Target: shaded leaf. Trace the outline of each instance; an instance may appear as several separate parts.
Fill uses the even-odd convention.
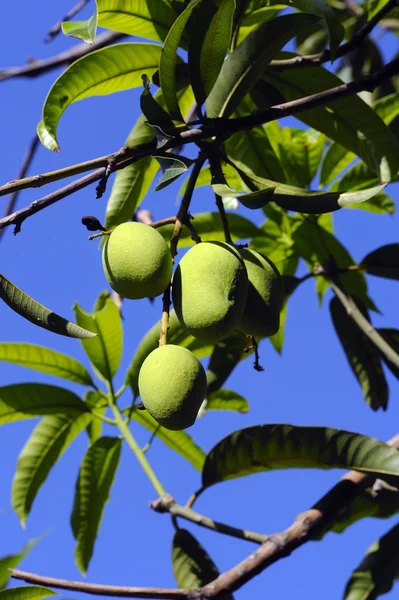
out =
[[[332,59],[334,59],[335,53],[337,49],[344,37],[345,30],[338,17],[338,13],[334,11],[332,7],[324,0],[290,0],[286,3],[294,6],[299,10],[317,15],[323,18],[327,30]]]
[[[141,75],[145,73],[150,77],[158,68],[161,51],[161,46],[147,43],[124,43],[103,48],[92,52],[73,62],[55,82],[49,92],[44,105],[42,122],[39,126],[38,133],[42,143],[51,150],[58,150],[58,144],[56,135],[58,123],[63,113],[69,105],[76,101],[96,95],[107,95],[112,93],[137,87],[142,85]]]
[[[136,349],[135,353],[126,373],[125,378],[125,384],[131,386],[135,397],[139,396],[138,381],[139,372],[144,361],[149,354],[158,347],[161,327],[159,320],[147,333],[142,339]],[[212,352],[213,345],[195,338],[187,333],[186,329],[181,325],[176,315],[174,309],[170,313],[168,336],[168,343],[182,346],[187,348],[199,358],[206,356]]]
[[[40,586],[20,586],[16,587],[10,588],[4,590],[0,590],[0,600],[40,600],[44,598],[58,594],[52,590],[48,588]]]
[[[58,352],[49,348],[26,343],[0,342],[0,360],[8,362],[69,380],[83,385],[90,386],[94,386],[91,376],[82,364],[72,357]]]
[[[264,189],[249,193],[241,192],[236,192],[224,184],[212,184],[212,188],[216,194],[222,197],[233,198],[238,199],[241,204],[247,208],[254,210],[264,207],[269,201],[273,199],[274,194],[277,184],[275,186],[265,187]]]
[[[355,154],[349,151],[338,143],[331,143],[323,159],[320,176],[320,186],[323,187],[331,183],[335,178],[339,176],[342,172],[355,158]]]
[[[77,410],[62,414],[45,416],[38,424],[29,438],[19,456],[17,465],[12,484],[12,506],[19,518],[22,526],[25,527],[27,518],[29,514],[34,500],[40,488],[45,481],[51,469],[66,449],[79,433],[88,426],[93,417],[90,412],[81,412]]]
[[[98,24],[102,27],[130,35],[158,41],[163,41],[177,16],[170,3],[166,0],[97,0],[98,8]]]
[[[224,410],[233,411],[241,413],[247,413],[249,410],[249,403],[243,396],[234,391],[228,389],[222,388],[209,395],[206,401],[206,410]]]
[[[123,332],[120,311],[109,295],[103,308],[97,312],[91,314],[86,312],[76,303],[74,307],[77,322],[82,325],[88,326],[98,333],[98,337],[91,343],[82,340],[83,346],[98,376],[106,381],[111,381],[117,370],[121,360],[123,344]]]
[[[193,88],[196,101],[201,106],[210,93],[220,72],[230,44],[235,6],[235,0],[202,0],[195,22],[195,35],[191,36],[188,53],[188,59],[191,83]]]
[[[10,578],[10,574],[9,569],[15,569],[18,565],[25,557],[30,551],[37,543],[39,540],[38,538],[30,541],[26,544],[22,551],[16,554],[6,556],[0,559],[0,590],[4,588],[7,584]]]
[[[182,589],[193,589],[201,587],[211,582],[219,576],[219,572],[212,560],[205,550],[194,537],[191,533],[184,529],[179,528],[175,533],[173,538],[172,553],[172,560],[174,576],[178,586]],[[224,594],[225,600],[232,600],[232,594]]]
[[[13,310],[18,314],[36,325],[57,334],[80,339],[90,338],[95,337],[95,333],[86,330],[72,323],[56,314],[39,303],[18,288],[2,275],[0,273],[0,298]]]
[[[45,415],[64,414],[70,414],[74,415],[77,411],[88,412],[87,406],[77,395],[70,391],[62,388],[45,384],[25,383],[0,387],[0,425],[11,422]]]
[[[399,330],[391,328],[381,328],[377,330],[378,332],[389,345],[393,348],[395,352],[399,355]],[[391,362],[385,355],[381,353],[380,357],[396,378],[399,379],[399,371],[398,367]]]
[[[83,21],[66,21],[61,24],[62,32],[67,36],[77,38],[91,45],[95,42],[96,37],[98,17],[97,2],[95,2],[95,7],[93,15],[87,20]]]
[[[301,28],[315,21],[314,16],[297,13],[276,18],[271,22],[266,22],[262,24],[233,51],[224,62],[218,78],[206,102],[206,108],[207,116],[211,118],[221,116],[228,117],[234,110],[263,73],[269,63],[281,49],[297,32]]]
[[[350,469],[375,476],[394,484],[399,484],[399,451],[375,439],[355,433],[331,428],[294,426],[282,424],[270,424],[261,426],[250,427],[236,431],[223,439],[211,449],[207,456],[202,474],[203,487],[207,487],[222,481],[255,473],[278,469],[299,468],[317,468],[322,469],[339,468]]]
[[[392,243],[378,248],[363,258],[360,264],[362,268],[366,269],[368,274],[395,280],[399,280],[399,243]]]
[[[206,372],[207,378],[207,392],[208,396],[219,390],[224,384],[231,373],[240,361],[247,356],[244,352],[246,344],[245,335],[237,331],[230,336],[218,342],[213,349]]]
[[[346,586],[344,594],[344,600],[374,600],[381,595],[386,593],[391,590],[394,584],[395,580],[399,578],[399,555],[398,551],[399,533],[399,525],[396,525],[386,534],[372,545],[368,550],[364,558],[352,574]]]
[[[190,0],[186,7],[178,17],[170,28],[165,40],[159,64],[159,71],[161,87],[167,110],[173,119],[182,122],[184,121],[179,105],[177,97],[177,88],[176,65],[180,60],[177,53],[183,35],[188,22],[195,8],[199,5],[202,0]]]
[[[161,156],[154,154],[154,158],[159,162],[163,173],[159,182],[155,187],[155,191],[160,191],[172,183],[186,171],[192,165],[194,161],[181,156],[173,155],[172,152]]]
[[[166,429],[159,425],[147,411],[138,409],[135,406],[131,409],[125,409],[124,414],[131,415],[132,419],[144,427],[149,431],[156,434],[156,437],[171,449],[179,454],[190,463],[200,472],[205,460],[205,454],[201,448],[195,443],[191,436],[184,431],[174,431]]]
[[[89,448],[83,459],[76,484],[74,503],[71,519],[72,530],[76,541],[75,558],[77,566],[82,573],[86,573],[91,558],[106,502],[108,501],[110,491],[118,465],[121,449],[121,440],[114,437],[102,437]]]
[[[337,297],[334,297],[330,303],[330,311],[333,324],[350,366],[362,389],[364,397],[368,405],[374,410],[382,409],[387,410],[389,391],[381,363],[379,351],[348,314]],[[368,313],[357,299],[356,303],[363,314],[370,321]]]

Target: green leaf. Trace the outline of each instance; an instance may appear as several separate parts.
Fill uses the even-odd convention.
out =
[[[98,24],[102,27],[130,35],[158,41],[164,40],[177,15],[167,0],[97,0],[98,8]]]
[[[399,557],[398,553],[399,533],[399,525],[396,525],[386,534],[372,545],[368,550],[364,558],[352,574],[346,586],[344,594],[344,600],[373,600],[391,590],[394,584],[395,580],[399,578]]]
[[[57,334],[80,339],[90,338],[95,337],[96,334],[81,328],[63,318],[40,304],[21,290],[0,274],[0,298],[13,310],[18,314],[38,326]]]
[[[160,60],[159,72],[162,92],[168,112],[174,120],[182,122],[184,121],[179,105],[177,97],[177,88],[176,65],[180,59],[177,53],[179,47],[186,27],[194,9],[199,5],[202,0],[191,0],[183,11],[177,18],[166,36]]]
[[[88,425],[86,429],[90,440],[90,444],[93,444],[101,436],[103,425],[103,421],[99,418],[96,417],[96,413],[103,416],[108,406],[107,396],[99,390],[90,390],[85,393],[83,400],[93,412],[93,418]]]
[[[184,173],[186,172],[188,168],[192,165],[193,161],[184,157],[169,153],[166,155],[154,155],[154,156],[161,166],[163,173],[159,183],[155,186],[155,191],[159,191],[163,189],[173,182]]]
[[[342,172],[355,158],[355,154],[349,151],[338,143],[332,143],[329,147],[323,159],[320,176],[320,186],[323,187],[329,185],[335,178],[339,176]]]
[[[7,584],[9,580],[10,576],[9,569],[15,569],[18,565],[38,542],[39,538],[29,541],[22,550],[22,551],[16,554],[6,556],[0,559],[0,590],[4,588]]]
[[[240,45],[250,33],[260,25],[267,21],[273,20],[281,10],[285,10],[286,6],[282,4],[277,4],[272,6],[266,6],[258,9],[251,12],[242,19],[239,25],[236,35],[235,45]]]
[[[97,3],[95,3],[95,7],[93,15],[87,20],[83,21],[66,21],[61,24],[62,32],[67,36],[77,38],[91,45],[95,42],[97,29],[98,17]]]
[[[276,182],[274,186],[265,187],[264,189],[253,192],[247,193],[239,191],[237,192],[233,190],[228,186],[224,184],[212,184],[212,188],[217,195],[224,197],[238,199],[241,204],[247,208],[253,210],[264,207],[269,201],[273,199],[274,193],[277,186]]]
[[[395,280],[399,280],[399,243],[391,243],[383,246],[375,250],[362,259],[360,266],[368,272],[366,273],[376,276]]]
[[[26,343],[0,342],[0,360],[5,361],[72,381],[88,386],[94,386],[91,376],[83,365],[72,357],[58,352],[49,348]]]
[[[237,331],[230,336],[219,342],[215,346],[211,355],[206,373],[207,377],[207,394],[211,395],[222,387],[231,373],[240,361],[248,355],[243,352],[246,345],[244,334]]]
[[[205,550],[194,537],[191,533],[184,529],[179,528],[175,533],[173,538],[172,553],[172,560],[174,576],[177,584],[181,589],[192,589],[199,588],[209,583],[214,580],[219,576],[219,572],[212,560]],[[225,600],[233,600],[232,595],[228,593],[223,596]]]
[[[233,411],[241,413],[247,413],[249,410],[249,403],[243,396],[234,391],[224,388],[216,391],[209,395],[206,402],[206,410],[224,410]]]
[[[66,449],[80,432],[87,427],[93,417],[90,412],[82,412],[77,410],[62,414],[45,416],[36,427],[26,443],[19,457],[12,485],[12,505],[21,522],[21,526],[25,527],[27,518],[30,512],[34,500],[40,488],[45,481],[51,469]]]
[[[144,427],[153,434],[167,446],[171,449],[179,454],[186,460],[191,463],[194,468],[201,472],[205,459],[205,454],[203,451],[185,431],[174,431],[166,429],[159,425],[151,416],[147,411],[138,409],[133,405],[133,409],[129,408],[124,410],[124,414],[131,415],[132,419]]]
[[[194,216],[193,225],[203,241],[224,241],[224,235],[221,226],[220,217],[219,213],[197,213],[192,216]],[[240,215],[228,213],[227,218],[231,235],[233,241],[241,240],[251,238],[265,237],[265,233],[250,221]],[[190,246],[194,244],[188,229],[184,227],[179,238],[179,246],[182,247]],[[158,230],[168,242],[172,236],[174,225],[161,226]]]
[[[23,383],[0,387],[0,425],[16,421],[45,415],[64,414],[74,414],[78,411],[84,412],[88,412],[87,406],[77,395],[70,391],[59,387],[45,384],[27,383]]]
[[[255,473],[278,469],[299,468],[314,468],[325,469],[338,468],[349,469],[373,475],[394,484],[399,484],[399,451],[375,439],[355,433],[331,428],[295,426],[284,424],[269,424],[250,427],[236,431],[223,439],[208,453],[202,473],[203,486],[208,487],[219,482]]]
[[[364,160],[378,176],[380,166],[384,166],[381,180],[386,181],[395,176],[399,168],[399,143],[389,128],[370,106],[366,104],[358,95],[355,95],[332,102],[324,107],[315,108],[298,114],[298,118],[309,126],[323,133],[332,140],[338,143]],[[265,77],[266,81],[282,93],[286,101],[290,101],[330,89],[343,83],[336,75],[321,67],[303,68],[277,73],[271,71]],[[296,55],[283,52],[282,56],[287,59]],[[262,108],[262,103],[257,100],[258,108]],[[389,166],[390,174],[386,172],[386,166]],[[267,103],[267,96],[263,101]]]
[[[375,15],[382,7],[386,5],[386,4],[385,0],[367,0],[367,14],[368,20],[375,16]]]
[[[383,97],[377,100],[373,104],[373,108],[383,121],[388,125],[399,115],[399,100],[398,95],[395,93]]]
[[[393,215],[396,210],[396,205],[392,198],[387,194],[383,192],[380,192],[370,200],[358,204],[352,205],[348,205],[347,208],[354,209],[358,209],[365,210],[372,213],[377,214],[384,214]]]
[[[389,392],[387,384],[380,360],[379,352],[376,347],[362,331],[348,314],[336,296],[330,301],[330,312],[334,327],[342,346],[350,366],[362,389],[364,397],[368,405],[374,410],[381,408],[387,410]],[[366,317],[370,320],[367,312],[357,300],[358,307]]]
[[[17,586],[19,587],[9,588],[5,590],[0,590],[0,600],[40,600],[50,596],[59,595],[51,589],[45,587],[39,586]]]
[[[43,145],[52,150],[59,150],[56,133],[59,120],[68,106],[74,102],[96,95],[105,95],[137,87],[142,85],[141,75],[145,73],[150,77],[157,71],[162,47],[158,45],[146,43],[123,43],[93,51],[72,63],[56,81],[48,93],[43,109],[43,124],[39,125],[38,133]]]
[[[170,133],[172,135],[176,130],[174,123],[170,116],[163,107],[152,94],[150,90],[150,84],[147,77],[143,75],[144,88],[140,97],[140,107],[149,125],[153,127],[155,126],[163,130],[166,134]]]
[[[123,332],[120,311],[109,295],[104,307],[97,312],[91,314],[86,312],[76,303],[74,307],[77,322],[82,325],[89,326],[99,335],[93,342],[93,343],[82,341],[83,346],[98,376],[107,382],[111,381],[119,366],[122,355],[123,343]]]
[[[264,190],[272,195],[271,199],[279,206],[286,210],[290,210],[307,214],[321,214],[335,211],[341,208],[368,200],[383,190],[386,184],[382,184],[374,187],[353,192],[327,192],[311,191],[293,186],[273,181],[250,174],[242,171],[236,167],[241,177],[244,181],[251,189]]]
[[[213,118],[221,116],[228,117],[235,109],[247,93],[253,86],[266,69],[269,63],[287,42],[294,37],[299,29],[315,21],[314,16],[297,13],[276,18],[272,21],[263,23],[232,52],[224,62],[218,78],[207,100],[206,105],[207,116]]]
[[[225,59],[230,44],[235,6],[235,0],[203,0],[199,8],[194,25],[195,29],[195,35],[191,36],[188,53],[188,59],[191,81],[197,103],[201,106],[210,93],[217,79]]]
[[[333,60],[337,49],[344,37],[345,30],[339,19],[338,14],[325,0],[288,0],[287,4],[307,13],[312,13],[323,18],[328,34],[328,35],[332,61]]]
[[[75,562],[82,574],[86,572],[92,556],[95,542],[98,532],[106,502],[109,498],[110,491],[118,465],[121,451],[121,439],[113,437],[102,437],[89,448],[84,457],[80,468],[76,486],[73,510],[71,516],[71,526],[76,541],[75,556]]]
[[[136,351],[126,373],[125,380],[125,384],[131,386],[135,397],[139,396],[138,381],[139,372],[144,361],[149,354],[158,347],[161,328],[160,320],[147,332],[136,349]],[[212,352],[213,345],[195,338],[187,333],[187,332],[180,323],[176,315],[174,309],[170,313],[168,336],[168,343],[182,346],[187,348],[199,358],[206,356]]]

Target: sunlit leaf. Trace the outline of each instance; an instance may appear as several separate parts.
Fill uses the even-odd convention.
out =
[[[87,20],[83,21],[66,21],[61,24],[62,32],[67,36],[77,38],[91,45],[95,42],[96,36],[98,19],[97,2],[95,2],[95,6],[93,15]]]
[[[22,550],[22,551],[16,554],[12,555],[7,555],[0,559],[0,590],[4,588],[7,584],[10,577],[10,573],[9,569],[15,569],[18,565],[38,542],[39,538],[29,541]]]
[[[41,141],[48,148],[52,150],[58,149],[57,132],[58,123],[64,111],[71,103],[96,95],[107,95],[112,93],[137,87],[142,85],[141,75],[145,73],[150,77],[158,68],[162,48],[158,45],[146,43],[123,43],[94,51],[73,62],[56,81],[48,93],[43,109],[43,121],[38,130]]]
[[[243,396],[232,390],[222,388],[209,395],[206,402],[206,410],[222,410],[233,411],[241,413],[247,413],[249,410],[249,403]]]
[[[27,441],[19,457],[12,485],[12,505],[24,528],[34,500],[40,488],[45,481],[51,469],[69,445],[82,430],[86,428],[93,417],[90,412],[68,411],[67,414],[50,415],[43,417]]]
[[[320,176],[320,185],[323,187],[328,185],[336,179],[342,172],[355,158],[355,154],[349,151],[338,143],[332,143],[328,149],[323,159]]]
[[[123,340],[123,332],[120,311],[109,295],[103,308],[97,312],[91,314],[85,311],[76,303],[74,307],[77,322],[82,325],[89,326],[99,335],[91,344],[84,341],[82,341],[83,346],[98,376],[106,381],[111,381],[117,370],[122,356]]]
[[[282,4],[276,4],[272,6],[265,6],[251,12],[241,20],[235,39],[235,45],[239,45],[251,32],[264,22],[274,19],[280,11],[285,9],[287,7]]]
[[[95,337],[96,333],[91,332],[76,325],[61,317],[36,301],[18,288],[2,275],[0,273],[0,297],[11,309],[24,318],[38,326],[60,335],[82,339]]]
[[[337,297],[334,297],[330,303],[330,312],[334,327],[351,368],[358,381],[361,386],[365,400],[374,411],[380,408],[387,410],[389,391],[381,363],[379,352],[375,346],[362,331],[348,314]],[[367,312],[357,301],[358,306],[370,321]]]
[[[105,506],[109,498],[110,491],[118,465],[121,449],[121,439],[113,437],[102,437],[89,448],[82,461],[76,485],[74,504],[71,519],[72,530],[76,541],[75,560],[80,571],[85,574],[90,562]]]
[[[93,386],[92,378],[86,369],[82,364],[72,357],[58,352],[49,348],[26,343],[0,342],[0,360],[18,365],[75,382],[88,386]]]
[[[373,438],[342,430],[322,427],[308,427],[279,424],[260,425],[236,431],[223,439],[213,447],[207,456],[202,475],[203,486],[207,487],[222,481],[255,473],[278,469],[299,468],[315,468],[324,469],[337,468],[352,469],[363,473],[367,473],[392,483],[399,484],[399,451]]]
[[[50,596],[59,595],[51,589],[45,587],[39,586],[19,586],[17,587],[9,588],[4,590],[0,590],[0,600],[41,600]]]
[[[78,411],[84,412],[88,412],[88,408],[77,395],[70,391],[62,388],[50,385],[34,383],[23,383],[0,387],[0,425],[11,422],[45,415],[64,414],[74,414]]]

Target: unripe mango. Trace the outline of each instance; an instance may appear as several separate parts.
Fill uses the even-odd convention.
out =
[[[280,313],[282,309],[284,301],[284,290],[283,279],[275,266],[271,260],[257,252],[249,249],[241,249],[240,253],[243,259],[248,273],[249,283],[247,299],[244,311],[237,329],[253,336],[272,336],[279,330],[280,322]]]
[[[201,339],[216,342],[228,336],[237,326],[241,318],[245,305],[248,287],[248,279],[245,266],[237,249],[226,243],[210,241],[200,243],[190,249],[181,260],[174,275],[172,286],[172,298],[177,317],[190,334]]]
[[[149,414],[162,426],[171,430],[183,430],[193,425],[206,394],[207,383],[205,371],[199,360],[186,348],[174,345],[164,345],[152,351],[145,360],[140,370],[138,383],[141,399]]]
[[[129,299],[136,299],[158,296],[164,292],[170,282],[172,273],[172,260],[168,246],[159,232],[150,226],[135,222],[128,222],[120,225],[115,228],[107,239],[103,249],[102,260],[105,275],[112,289],[122,296]]]

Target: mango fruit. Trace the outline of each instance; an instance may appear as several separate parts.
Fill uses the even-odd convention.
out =
[[[248,286],[248,278],[246,268],[238,250],[233,246],[223,242],[210,241],[200,243],[190,249],[182,258],[174,274],[172,285],[172,298],[176,314],[181,323],[192,336],[212,342],[216,342],[228,336],[237,326],[243,313],[246,301]]]
[[[205,371],[199,360],[187,349],[180,346],[169,344],[160,347],[152,351],[145,360],[140,370],[138,383],[141,399],[149,414],[162,426],[171,430],[183,430],[193,425],[206,394],[207,383]]]
[[[105,275],[112,289],[125,298],[132,299],[138,299],[148,297],[156,297],[163,293],[171,280],[172,272],[172,260],[169,249],[162,235],[155,229],[148,225],[135,222],[128,222],[117,226],[106,240],[103,250],[102,261]]]
[[[285,294],[284,290],[283,279],[272,261],[263,255],[251,249],[243,249],[239,251],[244,261],[248,274],[249,284],[246,304],[240,322],[236,328],[245,333],[255,336],[267,337],[275,334],[279,330],[280,322],[280,315],[284,302]]]

